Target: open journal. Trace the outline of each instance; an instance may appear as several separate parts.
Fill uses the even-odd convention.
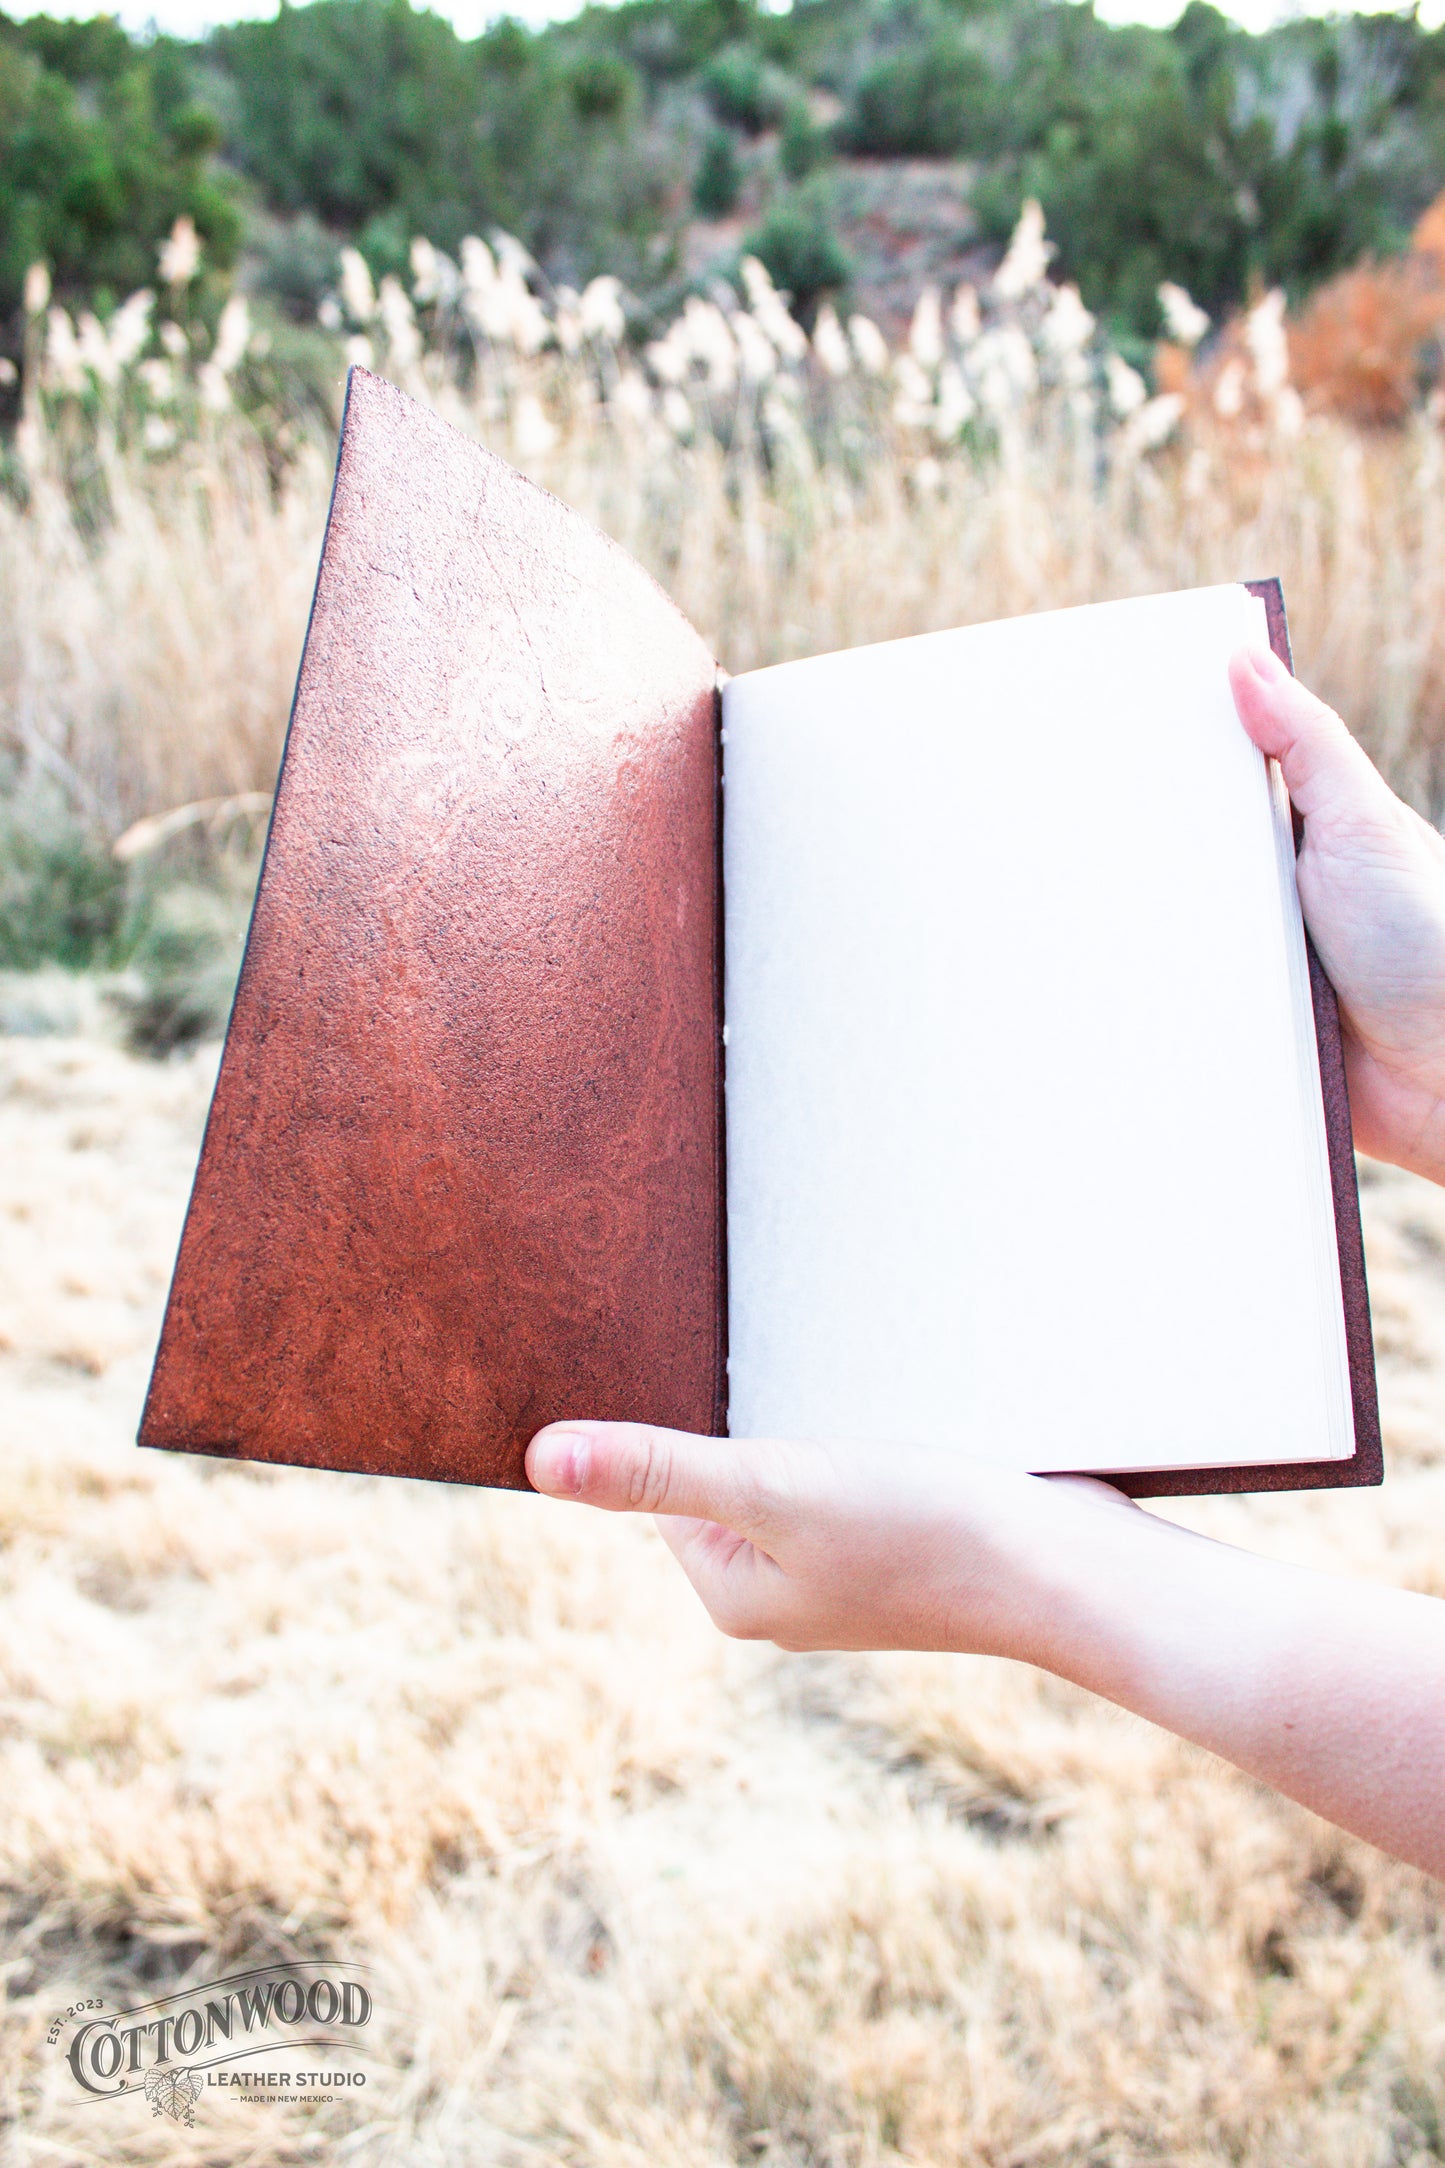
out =
[[[943,632],[722,678],[706,646],[635,563],[570,511],[380,379],[352,372],[332,509],[253,922],[141,1432],[142,1443],[232,1456],[518,1486],[528,1437],[547,1420],[585,1415],[716,1431],[938,1443],[1033,1470],[1106,1472],[1135,1494],[1377,1482],[1381,1447],[1336,1003],[1301,926],[1288,799],[1235,720],[1225,665],[1243,642],[1288,643],[1276,584],[1221,586]]]

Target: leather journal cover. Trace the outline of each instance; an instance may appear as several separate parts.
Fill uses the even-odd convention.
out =
[[[523,1449],[539,1424],[566,1410],[720,1430],[724,1373],[717,672],[704,643],[643,571],[585,521],[381,379],[352,372],[331,511],[252,924],[141,1431],[141,1443],[245,1458],[524,1487]]]
[[[525,1488],[524,1446],[546,1420],[583,1414],[721,1433],[726,1428],[726,1239],[724,1199],[718,670],[702,641],[645,573],[583,519],[385,382],[358,368],[351,375],[334,494],[251,929],[140,1433],[143,1445],[262,1460]],[[1136,1496],[1378,1482],[1380,1443],[1348,1105],[1335,996],[1309,951],[1354,1401],[1356,1451],[1351,1461],[1113,1477]],[[1276,651],[1289,659],[1279,584],[1261,583]]]

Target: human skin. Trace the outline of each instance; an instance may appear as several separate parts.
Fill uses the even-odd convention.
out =
[[[1392,793],[1338,717],[1293,678],[1267,649],[1234,657],[1230,676],[1241,720],[1255,743],[1277,760],[1305,828],[1296,871],[1302,908],[1320,958],[1339,996],[1355,1143],[1361,1151],[1445,1183],[1445,840]]]
[[[991,1653],[1037,1664],[1207,1747],[1344,1828],[1445,1877],[1445,1602],[1277,1563],[1181,1530],[1132,1504],[1102,1481],[1034,1477],[944,1450],[702,1437],[651,1428],[576,1420],[550,1426],[531,1441],[526,1470],[538,1491],[615,1511],[649,1512],[721,1631],[794,1649],[925,1649]],[[1305,826],[1297,872],[1305,918],[1339,998],[1357,1145],[1365,1152],[1445,1182],[1445,843],[1389,790],[1340,720],[1262,649],[1235,656],[1230,677],[1244,729],[1280,766]]]

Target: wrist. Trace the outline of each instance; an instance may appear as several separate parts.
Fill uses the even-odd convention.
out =
[[[1026,1478],[1007,1498],[996,1502],[991,1524],[989,1608],[982,1623],[989,1639],[975,1639],[971,1646],[1028,1663],[1133,1707],[1148,1698],[1160,1655],[1160,1627],[1191,1580],[1197,1551],[1217,1549],[1140,1509],[1103,1482],[1086,1478]]]
[[[947,1647],[959,1653],[984,1653],[1026,1662],[1066,1676],[1101,1623],[1085,1628],[1098,1600],[1092,1585],[1101,1555],[1128,1541],[1134,1521],[1159,1527],[1106,1485],[1087,1479],[1054,1479],[978,1467],[968,1470],[965,1517],[952,1533],[945,1562]]]

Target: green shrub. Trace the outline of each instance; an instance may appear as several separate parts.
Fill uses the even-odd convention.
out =
[[[997,115],[1000,88],[990,67],[952,33],[944,30],[915,45],[877,60],[861,77],[840,123],[839,139],[844,147],[860,155],[883,157],[948,157],[990,150],[998,134]]]
[[[749,47],[731,47],[716,56],[703,71],[703,90],[717,119],[754,135],[780,123],[789,102],[790,89],[786,76]]]
[[[848,285],[853,265],[833,226],[829,197],[816,186],[795,189],[775,201],[759,227],[749,235],[744,248],[763,262],[776,285],[793,296],[796,306],[807,315],[825,295]]]
[[[256,291],[271,295],[290,320],[310,326],[315,323],[320,302],[337,286],[339,271],[339,242],[308,210],[289,218],[272,218],[258,212],[253,218],[250,239]]]
[[[221,1036],[226,1027],[248,926],[254,867],[235,868],[208,883],[184,880],[159,886],[136,913],[128,975],[132,983],[114,995],[136,1048],[160,1054],[205,1038]]]
[[[732,135],[725,129],[718,128],[710,132],[705,141],[693,188],[693,203],[699,215],[708,219],[720,219],[729,215],[736,206],[742,183],[742,169]]]
[[[638,89],[637,78],[624,61],[609,53],[586,54],[572,66],[570,77],[570,88],[573,105],[583,120],[619,120],[625,116],[634,103]]]
[[[227,836],[212,838],[199,826],[127,866],[116,860],[107,838],[78,818],[58,790],[32,785],[0,802],[0,973],[5,975],[0,1029],[25,1030],[76,1028],[65,1019],[94,1009],[103,997],[119,1012],[132,1045],[157,1054],[224,1031],[241,956],[259,861],[251,826],[239,823]],[[75,999],[62,998],[67,982],[78,986]],[[79,975],[86,975],[90,997],[81,998]]]
[[[575,282],[603,269],[640,278],[655,238],[666,230],[680,162],[674,131],[650,133],[641,114],[643,79],[603,28],[560,26],[567,36],[536,33],[506,17],[476,39],[462,40],[445,18],[396,0],[315,0],[262,20],[229,23],[212,33],[206,55],[227,86],[227,150],[271,213],[288,218],[307,211],[341,239],[355,239],[377,272],[404,271],[411,237],[421,233],[454,253],[464,235],[500,225],[520,236],[555,276]]]
[[[156,281],[156,249],[180,215],[191,215],[204,243],[208,267],[224,269],[235,259],[241,226],[230,183],[213,165],[218,123],[197,101],[180,49],[172,39],[133,42],[112,18],[75,23],[39,17],[19,24],[0,15],[0,320],[17,310],[26,269],[36,259],[49,264],[59,294],[124,293]]]
[[[797,99],[789,108],[783,126],[778,149],[779,164],[786,178],[795,183],[803,181],[828,159],[831,147],[828,132],[815,122],[805,102]]]
[[[74,971],[107,966],[115,961],[126,907],[126,881],[103,836],[76,820],[58,793],[39,787],[0,806],[0,969],[31,970],[52,962]]]

